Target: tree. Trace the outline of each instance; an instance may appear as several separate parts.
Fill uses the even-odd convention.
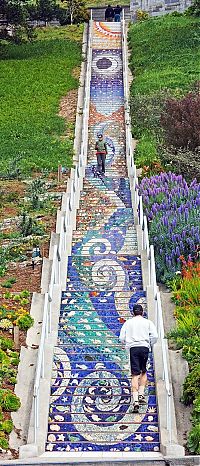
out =
[[[89,15],[85,5],[85,1],[83,0],[82,1],[76,0],[61,0],[66,5],[66,9],[69,11],[71,24],[76,23],[87,21],[89,20]]]
[[[194,0],[192,4],[185,12],[186,15],[198,17],[200,16],[200,0]]]
[[[37,4],[38,15],[39,19],[45,22],[45,25],[47,25],[47,22],[51,21],[54,18],[56,9],[56,0],[37,0],[36,6]]]
[[[29,15],[27,5],[27,0],[22,1],[18,0],[0,0],[0,14],[4,20],[4,27],[1,28],[0,33],[0,39],[5,39],[13,41],[16,43],[18,43],[26,39],[30,40],[33,36],[33,30],[28,24]]]

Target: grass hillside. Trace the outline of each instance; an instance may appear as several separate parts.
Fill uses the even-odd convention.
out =
[[[175,146],[173,150],[167,144],[161,122],[161,115],[165,109],[166,99],[173,98],[180,100],[189,92],[194,91],[196,84],[200,79],[200,19],[182,15],[178,16],[166,15],[166,16],[135,23],[129,28],[129,44],[131,52],[130,59],[130,66],[133,76],[133,80],[131,88],[131,109],[133,132],[135,138],[139,140],[135,155],[137,166],[150,168],[157,163],[161,161],[165,168],[174,161],[171,168],[179,172],[180,166],[185,176],[189,173],[190,179],[195,176],[200,177],[200,168],[199,157],[196,152],[184,154],[188,148],[187,144],[183,149]],[[197,131],[196,122],[193,131]],[[196,172],[194,175],[194,167],[196,167]],[[190,121],[189,112],[187,117]],[[176,151],[181,149],[181,153]]]
[[[26,174],[33,169],[38,171],[45,168],[56,170],[59,162],[66,166],[71,165],[73,141],[63,137],[66,129],[66,125],[63,119],[58,116],[59,102],[61,97],[71,90],[78,87],[78,81],[72,74],[73,69],[81,64],[81,43],[82,27],[78,28],[74,26],[72,31],[71,26],[63,28],[47,28],[39,33],[37,40],[32,43],[26,43],[21,45],[1,44],[0,55],[1,92],[0,107],[0,173],[4,172],[8,166],[11,159],[20,158],[20,166]]]
[[[131,49],[131,53],[130,66],[134,76],[134,81],[131,89],[132,94],[150,94],[165,88],[170,89],[176,94],[178,88],[183,94],[190,90],[193,83],[200,79],[200,23],[199,19],[190,18],[185,16],[175,17],[168,15],[163,17],[150,20],[135,24],[129,29],[129,37]]]

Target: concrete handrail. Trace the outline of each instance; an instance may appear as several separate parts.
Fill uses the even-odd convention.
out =
[[[146,251],[148,260],[148,269],[149,275],[148,280],[148,284],[152,286],[153,291],[154,307],[156,315],[156,324],[159,337],[161,341],[163,373],[163,380],[165,384],[166,396],[166,428],[169,434],[169,444],[172,440],[172,421],[171,390],[169,378],[168,363],[168,352],[167,341],[164,337],[164,333],[163,316],[160,295],[157,285],[154,253],[154,249],[153,245],[150,246],[149,241],[149,237],[147,219],[144,213],[142,197],[139,193],[139,189],[134,160],[131,130],[131,126],[129,106],[128,81],[128,70],[127,47],[125,26],[124,13],[123,11],[122,24],[122,45],[123,67],[124,92],[125,110],[126,134],[126,157],[129,177],[132,184],[134,197],[134,202],[136,206],[138,218],[138,222],[141,227],[142,233],[142,249]]]
[[[62,259],[67,253],[67,226],[73,229],[72,218],[72,211],[75,211],[77,207],[77,198],[79,201],[80,191],[82,188],[81,181],[84,177],[84,173],[83,171],[86,164],[87,156],[88,134],[89,103],[90,97],[90,84],[91,64],[92,42],[92,21],[90,21],[88,41],[87,66],[85,84],[85,94],[83,114],[82,139],[81,151],[77,165],[76,163],[74,177],[71,171],[70,184],[70,189],[68,197],[65,215],[61,218],[59,242],[53,248],[53,255],[50,282],[48,291],[45,295],[43,315],[40,343],[38,354],[33,392],[34,418],[34,442],[37,443],[37,434],[39,426],[39,414],[40,392],[40,384],[41,378],[44,378],[44,371],[45,363],[44,359],[46,338],[47,339],[51,332],[51,303],[53,299],[55,285],[61,285],[61,263]]]

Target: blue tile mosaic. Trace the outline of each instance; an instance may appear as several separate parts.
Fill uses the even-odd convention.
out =
[[[49,410],[49,419],[46,450],[58,452],[110,451],[117,452],[144,452],[159,451],[159,432],[153,361],[151,352],[147,365],[148,385],[145,391],[145,404],[140,406],[139,413],[130,413],[131,395],[131,381],[128,355],[120,344],[118,338],[123,321],[131,317],[132,304],[141,303],[146,313],[146,295],[143,289],[141,259],[137,252],[137,237],[131,200],[130,184],[127,175],[125,155],[125,131],[121,36],[121,23],[93,23],[92,73],[90,87],[90,99],[88,163],[77,218],[77,229],[73,232],[72,253],[68,260],[68,268],[66,280],[66,290],[62,292],[57,343],[54,353]],[[108,147],[105,176],[97,171],[94,147],[96,138],[100,131],[103,135]]]

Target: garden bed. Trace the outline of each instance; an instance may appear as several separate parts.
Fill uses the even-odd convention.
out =
[[[56,213],[60,207],[62,195],[66,189],[73,157],[73,149],[74,127],[76,112],[78,82],[81,60],[81,47],[83,27],[74,26],[59,28],[41,28],[37,40],[30,44],[14,45],[4,43],[1,47],[2,85],[3,93],[1,100],[3,110],[0,125],[0,132],[3,136],[1,149],[0,164],[0,294],[1,301],[0,315],[0,451],[8,449],[8,437],[13,427],[9,413],[18,409],[21,402],[14,394],[20,348],[26,345],[26,331],[34,323],[29,315],[32,296],[32,292],[40,292],[42,259],[49,256],[49,245],[51,232],[55,231]],[[58,181],[58,165],[62,166],[61,180]],[[17,457],[17,452],[10,450],[12,457]],[[11,78],[13,67],[15,67],[15,74]],[[67,112],[67,101],[70,105]]]

